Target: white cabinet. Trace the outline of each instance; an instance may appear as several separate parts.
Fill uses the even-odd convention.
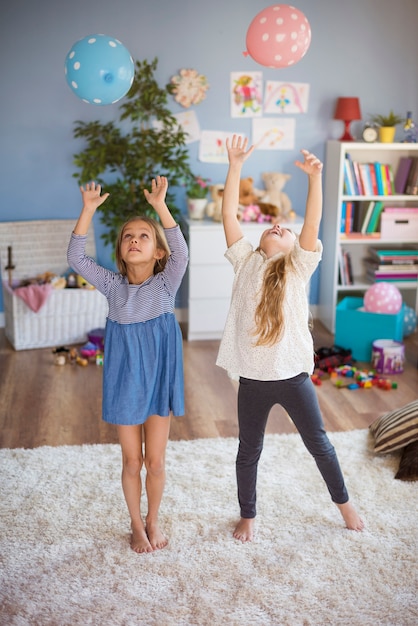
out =
[[[187,220],[190,259],[188,271],[189,282],[188,313],[188,340],[217,339],[221,338],[228,312],[234,276],[232,266],[225,258],[226,245],[224,232],[222,224],[208,219],[202,220]],[[242,229],[244,234],[254,246],[258,245],[261,233],[269,227],[269,223],[252,223],[242,223]],[[281,225],[299,233],[302,226],[302,218],[297,218],[292,221]]]
[[[331,332],[335,333],[336,306],[341,299],[347,296],[362,296],[371,284],[364,276],[362,259],[368,256],[367,250],[370,245],[377,247],[391,244],[398,245],[402,243],[417,243],[416,234],[407,235],[401,240],[387,237],[355,236],[347,238],[340,233],[343,201],[381,200],[388,207],[418,207],[418,197],[413,195],[357,196],[344,196],[344,162],[347,152],[353,160],[362,163],[378,162],[391,165],[395,176],[400,158],[404,156],[418,156],[418,144],[398,143],[372,143],[328,141],[326,149],[324,207],[321,237],[324,248],[323,256],[320,267],[320,290],[318,312],[318,317]],[[354,280],[352,285],[341,285],[339,278],[339,255],[345,250],[349,251],[352,262]],[[395,283],[402,294],[404,302],[417,310],[417,281],[410,283]]]

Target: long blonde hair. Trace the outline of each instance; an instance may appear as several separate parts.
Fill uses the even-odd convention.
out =
[[[285,323],[283,307],[286,289],[287,274],[289,267],[293,267],[293,262],[292,255],[290,253],[280,257],[269,264],[265,272],[259,301],[255,313],[255,320],[256,328],[254,333],[257,337],[256,346],[271,346],[278,342],[282,336],[285,328]]]
[[[121,255],[121,244],[124,231],[128,224],[134,221],[142,221],[150,225],[153,229],[155,236],[156,248],[164,252],[164,256],[160,259],[156,259],[154,267],[154,275],[164,270],[168,259],[171,253],[165,234],[164,230],[160,223],[148,216],[135,216],[124,223],[119,232],[116,243],[115,256],[117,266],[120,273],[125,277],[127,273],[127,266]]]

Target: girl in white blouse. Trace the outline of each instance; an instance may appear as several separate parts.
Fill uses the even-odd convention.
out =
[[[216,364],[227,370],[231,377],[239,379],[238,405],[239,445],[236,463],[238,494],[241,516],[233,534],[236,539],[245,542],[253,539],[256,510],[256,486],[258,462],[262,451],[266,424],[271,407],[277,403],[283,406],[295,424],[308,450],[314,458],[333,500],[340,510],[347,528],[359,531],[363,529],[363,522],[350,502],[336,453],[325,431],[315,389],[310,377],[314,368],[314,354],[313,341],[308,322],[309,314],[306,286],[321,259],[322,245],[318,238],[322,209],[322,173],[323,165],[317,157],[306,150],[302,150],[303,160],[295,163],[308,177],[308,190],[304,221],[300,236],[275,224],[263,232],[256,251],[243,235],[237,215],[240,179],[242,166],[255,147],[247,148],[247,140],[234,135],[231,141],[226,142],[229,165],[224,191],[222,213],[227,246],[226,256],[233,266],[235,275],[230,308]]]

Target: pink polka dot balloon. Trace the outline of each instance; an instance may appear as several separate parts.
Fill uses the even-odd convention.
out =
[[[301,60],[308,50],[311,42],[311,30],[308,20],[301,11],[290,5],[278,4],[266,8],[255,16],[248,29],[246,37],[247,52],[256,62],[264,66],[274,68],[282,68],[292,66]]]
[[[366,311],[376,313],[395,314],[399,312],[402,306],[402,295],[396,286],[388,282],[375,282],[366,292],[364,296],[364,306]]]

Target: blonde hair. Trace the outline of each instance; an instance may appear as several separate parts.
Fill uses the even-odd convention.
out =
[[[287,275],[289,267],[293,267],[293,262],[292,255],[288,253],[271,262],[268,266],[265,272],[259,302],[256,308],[255,315],[255,322],[256,328],[254,333],[257,337],[256,346],[272,346],[280,340],[283,334],[285,325],[283,306],[285,296]]]
[[[127,266],[121,255],[121,243],[125,228],[131,223],[135,221],[141,221],[151,226],[154,232],[156,248],[164,252],[164,256],[160,259],[156,259],[154,267],[154,275],[164,270],[168,259],[171,253],[163,227],[155,219],[148,216],[135,216],[124,223],[120,230],[117,238],[115,254],[116,263],[119,271],[125,277],[127,273]]]

